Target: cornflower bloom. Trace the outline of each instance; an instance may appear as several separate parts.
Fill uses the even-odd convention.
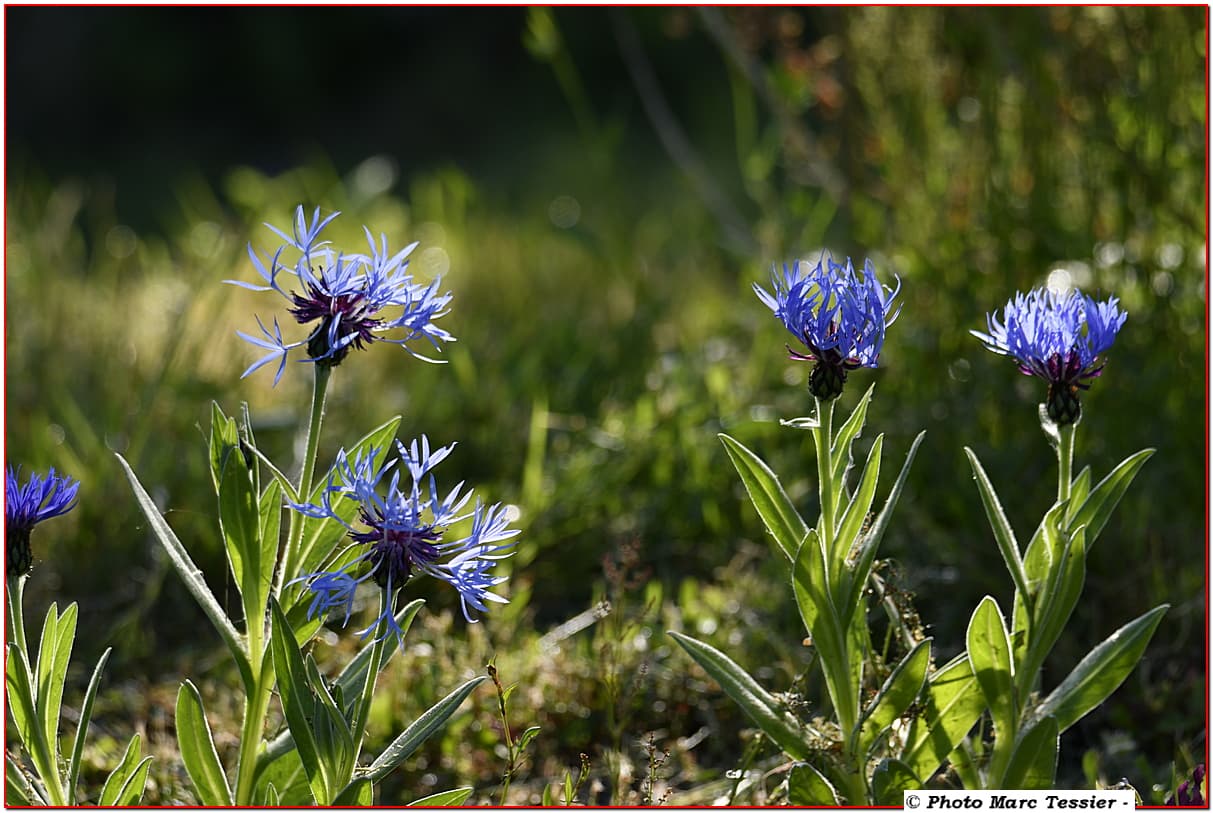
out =
[[[397,344],[419,359],[437,361],[418,354],[407,343],[423,338],[440,351],[440,342],[454,341],[453,336],[433,323],[445,313],[452,294],[438,292],[439,279],[427,285],[416,282],[408,272],[406,259],[418,244],[414,243],[391,255],[385,234],[378,245],[364,226],[370,254],[347,254],[333,250],[327,240],[319,240],[322,231],[341,213],[335,212],[322,220],[317,208],[309,224],[300,205],[297,210],[292,236],[268,224],[264,224],[285,242],[271,255],[260,256],[250,243],[247,250],[255,270],[267,284],[261,285],[235,280],[224,281],[254,291],[275,291],[290,303],[289,312],[299,324],[317,323],[305,340],[285,342],[276,316],[270,331],[257,316],[262,338],[237,331],[241,338],[268,352],[242,373],[242,379],[269,362],[279,361],[274,385],[281,379],[289,351],[306,346],[306,361],[330,368],[339,365],[353,347],[360,350],[377,341]],[[293,264],[284,261],[284,255],[295,256]],[[403,331],[392,337],[382,335],[389,331]]]
[[[1101,375],[1105,362],[1100,356],[1110,348],[1128,315],[1119,309],[1116,296],[1101,303],[1072,289],[1063,294],[1041,287],[1026,294],[1018,293],[1004,306],[1001,322],[995,312],[987,316],[988,332],[970,331],[993,352],[1014,357],[1022,374],[1038,376],[1048,382],[1046,409],[1048,415],[1059,427],[1077,422],[1081,414],[1079,391],[1089,389],[1091,380]]]
[[[52,467],[44,479],[34,472],[25,486],[21,487],[18,481],[18,472],[9,465],[6,469],[5,497],[6,541],[6,575],[11,578],[27,575],[32,565],[32,554],[30,546],[30,538],[33,528],[40,522],[66,513],[76,506],[75,500],[80,484],[72,478],[58,475]]]
[[[856,272],[849,257],[845,266],[825,258],[814,267],[803,261],[796,261],[790,269],[784,264],[782,275],[772,270],[773,295],[755,283],[754,289],[759,298],[808,350],[805,354],[788,347],[790,359],[816,362],[809,381],[809,390],[817,399],[830,400],[841,394],[849,371],[863,367],[875,368],[884,340],[886,328],[895,321],[900,312],[900,305],[894,310],[892,305],[900,289],[900,279],[894,291],[880,283],[870,260],[865,260],[862,276]]]
[[[474,622],[471,610],[486,612],[488,602],[508,603],[489,590],[506,579],[490,574],[497,561],[512,555],[518,530],[508,528],[509,518],[500,503],[485,507],[478,499],[472,512],[462,513],[473,495],[471,490],[461,494],[463,482],[441,498],[432,470],[451,453],[455,443],[431,451],[427,436],[406,447],[397,440],[398,460],[382,461],[374,449],[351,460],[344,450],[340,452],[318,505],[290,503],[292,509],[312,518],[334,518],[346,527],[350,540],[365,549],[352,562],[334,571],[319,571],[296,578],[293,582],[306,582],[313,595],[308,618],[314,618],[334,608],[344,608],[347,622],[357,586],[372,578],[390,597],[419,572],[446,582],[458,591],[466,620]],[[393,633],[400,635],[390,599],[382,615],[360,634],[364,637],[384,624],[376,640]],[[338,498],[357,502],[357,526],[343,519],[333,503]],[[449,526],[471,517],[469,535],[458,539],[442,541]],[[378,487],[390,471],[391,475],[384,497]],[[405,490],[400,489],[403,467],[411,484]]]

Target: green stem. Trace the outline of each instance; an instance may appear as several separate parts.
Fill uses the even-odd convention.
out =
[[[503,776],[503,781],[499,805],[505,806],[511,781],[516,769],[516,755],[508,718],[505,692],[500,680],[495,666],[491,662],[487,668],[498,695],[499,709],[503,725],[503,731],[508,757],[507,766]]]
[[[829,561],[833,561],[833,550],[835,530],[835,497],[836,491],[832,473],[832,418],[834,399],[824,402],[816,398],[817,414],[817,426],[812,430],[817,450],[817,463],[821,512],[822,540]]]
[[[297,491],[300,500],[305,502],[310,499],[326,397],[327,388],[332,368],[315,364],[315,375],[308,429],[305,444],[305,452]],[[282,566],[278,571],[274,591],[275,596],[280,595],[282,586],[289,572],[292,576],[299,564],[297,560],[302,542],[304,516],[291,510],[287,546],[284,554]]]
[[[1071,424],[1059,428],[1059,441],[1057,446],[1059,469],[1058,492],[1058,503],[1070,498],[1072,479],[1072,464],[1076,424]]]
[[[246,697],[244,718],[242,726],[234,804],[238,806],[252,805],[258,753],[263,744],[262,737],[266,717],[274,683],[272,667],[272,659],[264,658],[256,685],[251,693]]]
[[[6,583],[6,589],[8,604],[8,611],[6,629],[8,642],[16,643],[29,661],[29,653],[26,638],[23,617],[23,590],[26,576],[16,576],[8,575]]]
[[[355,765],[357,761],[357,754],[360,753],[371,706],[373,691],[383,660],[387,637],[385,634],[374,642],[366,676],[354,714],[351,726],[355,748]],[[394,607],[394,603],[386,588],[381,593],[381,617],[385,617]]]

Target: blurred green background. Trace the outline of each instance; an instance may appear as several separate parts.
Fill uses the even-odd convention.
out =
[[[427,366],[388,346],[352,356],[333,375],[321,461],[392,414],[403,414],[402,436],[461,442],[444,474],[520,507],[524,541],[511,565],[511,607],[467,628],[448,593],[422,585],[429,617],[389,677],[375,721],[382,737],[496,655],[520,725],[545,727],[511,801],[532,803],[586,752],[594,768],[583,802],[765,800],[774,752],[663,633],[679,627],[716,642],[776,691],[791,689],[806,666],[795,608],[716,434],[726,430],[767,458],[800,506],[813,513],[812,442],[777,420],[807,414],[806,368],[786,361],[786,334],[750,291],[776,264],[829,250],[902,278],[904,307],[876,370],[854,373],[843,406],[877,383],[862,453],[878,431],[895,461],[922,428],[929,431],[883,549],[894,584],[911,595],[943,659],[959,650],[970,611],[987,592],[1008,606],[1012,593],[961,449],[978,452],[1024,539],[1053,499],[1055,461],[1035,418],[1044,388],[968,335],[1014,293],[1051,280],[1120,299],[1130,318],[1085,401],[1076,457],[1099,477],[1140,447],[1158,448],[1090,555],[1086,594],[1044,677],[1055,685],[1095,642],[1155,604],[1172,604],[1142,664],[1109,702],[1062,738],[1062,786],[1129,779],[1150,802],[1206,750],[1206,8],[462,9],[7,9],[6,360],[7,461],[37,470],[51,465],[83,481],[78,509],[36,532],[29,618],[54,600],[82,605],[76,692],[106,642],[116,646],[99,712],[97,766],[136,728],[160,751],[149,802],[192,800],[172,757],[171,703],[180,677],[209,671],[208,711],[238,713],[221,647],[151,539],[112,453],[126,455],[222,597],[238,607],[217,534],[202,434],[214,399],[230,413],[247,400],[263,447],[284,466],[295,460],[311,382],[304,367],[238,378],[257,354],[234,334],[278,313],[279,302],[219,282],[254,278],[244,247],[268,248],[298,203],[343,211],[332,236],[356,246],[363,222],[398,246],[420,240],[411,269],[454,290],[447,366]],[[493,800],[502,765],[492,697],[479,695],[466,713],[382,789],[386,805],[461,782]]]

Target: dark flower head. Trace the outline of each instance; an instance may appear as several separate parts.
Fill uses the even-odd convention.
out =
[[[1078,391],[1088,389],[1092,380],[1101,374],[1104,364],[1102,356],[1112,345],[1128,314],[1118,309],[1118,299],[1112,296],[1103,304],[1074,290],[1061,294],[1042,287],[1026,294],[1018,293],[1005,305],[1002,322],[995,313],[988,315],[988,333],[970,331],[991,351],[1015,358],[1022,374],[1038,376],[1048,382],[1046,411],[1054,422],[1062,426],[1076,422],[1081,414]]]
[[[754,289],[760,299],[807,349],[806,354],[788,347],[791,359],[816,362],[808,387],[815,397],[828,401],[841,393],[849,371],[862,367],[876,368],[886,329],[896,320],[901,307],[893,308],[893,302],[900,289],[900,279],[895,290],[882,285],[870,260],[865,260],[862,276],[856,272],[849,258],[844,266],[826,257],[814,267],[803,261],[796,261],[790,270],[784,266],[782,275],[772,271],[773,295],[755,283]]]
[[[509,516],[500,504],[486,506],[477,501],[471,513],[464,511],[472,496],[471,490],[461,494],[463,483],[458,484],[444,497],[440,496],[432,470],[453,450],[454,444],[432,450],[426,436],[406,447],[397,441],[398,460],[382,461],[377,449],[351,460],[343,451],[338,456],[319,505],[291,503],[293,509],[313,518],[334,518],[346,526],[350,540],[365,549],[353,562],[335,571],[320,571],[299,577],[315,595],[308,612],[311,618],[335,608],[344,608],[347,620],[356,586],[371,578],[390,595],[419,573],[450,583],[459,593],[466,619],[473,622],[471,611],[486,611],[488,602],[507,602],[489,590],[506,579],[489,573],[498,561],[512,555],[518,530],[508,528]],[[346,522],[334,507],[334,499],[348,499],[358,503],[357,525]],[[364,632],[364,636],[384,625],[379,637],[398,632],[391,607]],[[459,539],[444,540],[450,525],[471,518],[469,535]],[[407,489],[401,489],[402,473],[411,482]],[[387,479],[386,494],[380,494],[380,485]]]
[[[274,384],[281,378],[289,351],[303,346],[307,353],[302,360],[330,367],[337,366],[353,348],[360,350],[379,340],[399,345],[416,357],[435,362],[415,352],[407,343],[423,338],[439,351],[441,342],[454,341],[454,337],[433,323],[445,313],[452,294],[438,294],[439,280],[427,285],[416,282],[407,271],[407,258],[416,247],[417,242],[392,255],[384,235],[378,245],[364,226],[370,254],[347,254],[333,251],[328,242],[319,240],[320,233],[339,213],[335,212],[322,220],[317,208],[310,223],[305,219],[303,207],[298,207],[292,236],[266,223],[284,242],[272,256],[260,257],[250,244],[247,251],[255,269],[268,285],[258,285],[236,280],[224,281],[255,291],[274,290],[290,302],[289,312],[299,324],[314,325],[306,339],[287,343],[275,317],[272,332],[258,319],[263,338],[237,332],[243,339],[269,352],[246,370],[242,377],[273,361],[279,361]],[[284,262],[284,256],[294,257],[293,263]],[[288,292],[283,286],[283,279],[292,287]],[[392,336],[383,335],[391,331],[399,331]]]
[[[18,481],[18,473],[10,465],[6,470],[5,507],[6,529],[6,576],[11,577],[27,575],[32,565],[32,555],[30,547],[30,538],[33,528],[40,522],[66,513],[73,508],[80,484],[69,477],[58,476],[52,467],[44,479],[34,472],[25,486],[21,487]]]

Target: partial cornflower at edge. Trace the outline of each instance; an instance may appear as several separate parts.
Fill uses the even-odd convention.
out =
[[[35,526],[48,519],[62,515],[73,509],[80,483],[69,477],[58,475],[52,467],[44,479],[34,472],[24,487],[19,486],[19,471],[9,465],[6,469],[5,493],[6,497],[6,576],[13,577],[27,575],[32,565],[32,553],[30,547],[30,536]]]

